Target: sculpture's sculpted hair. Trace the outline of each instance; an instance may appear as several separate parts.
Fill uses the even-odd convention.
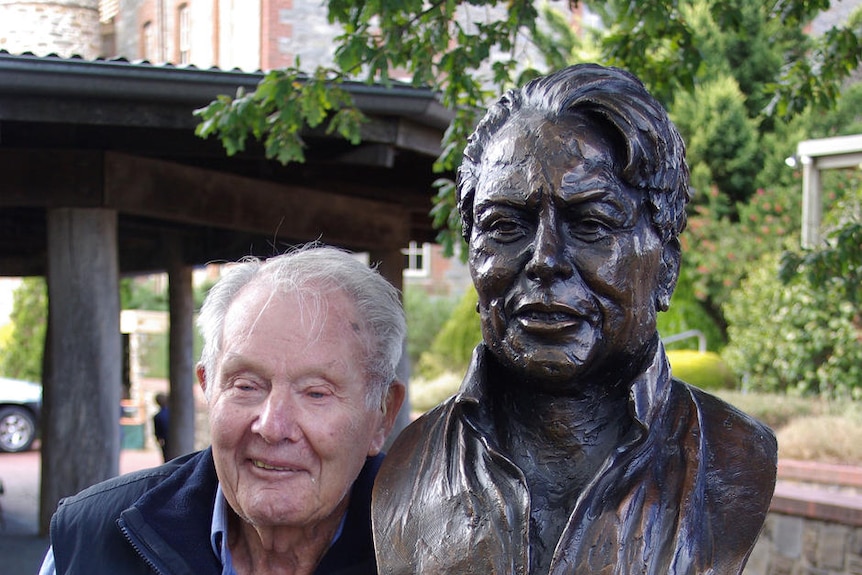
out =
[[[265,260],[249,257],[232,265],[211,289],[204,302],[197,322],[204,340],[201,362],[208,377],[214,377],[221,352],[225,318],[232,303],[245,286],[263,284],[272,288],[273,292],[295,293],[303,298],[303,312],[307,309],[310,317],[319,322],[326,314],[324,295],[335,292],[345,293],[353,303],[359,319],[363,324],[361,343],[365,346],[365,370],[369,385],[368,394],[369,405],[383,401],[390,383],[396,379],[396,370],[401,357],[406,331],[406,322],[398,290],[377,272],[347,252],[336,248],[310,244]]]
[[[489,109],[468,141],[457,179],[458,201],[464,239],[469,241],[473,223],[473,203],[477,182],[482,170],[483,153],[492,136],[506,124],[518,110],[533,110],[545,115],[550,122],[569,116],[580,116],[602,127],[612,128],[625,149],[619,150],[623,163],[621,177],[628,184],[646,194],[650,204],[652,222],[662,241],[666,243],[676,238],[686,226],[685,207],[691,197],[683,140],[662,106],[648,92],[637,77],[621,69],[582,63],[536,79],[519,89],[509,91]]]

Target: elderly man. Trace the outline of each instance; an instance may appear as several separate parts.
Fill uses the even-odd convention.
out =
[[[739,574],[763,523],[772,494],[776,470],[776,441],[768,428],[712,396],[672,378],[656,326],[657,312],[667,309],[679,273],[680,245],[690,187],[682,140],[661,107],[632,75],[617,69],[582,64],[547,76],[509,93],[488,111],[466,148],[458,182],[459,202],[483,334],[460,392],[406,428],[393,446],[375,485],[372,510],[379,568],[381,574]]]
[[[264,261],[248,260],[234,266],[209,292],[198,321],[206,343],[196,372],[208,402],[212,447],[153,469],[108,480],[62,502],[52,521],[51,548],[42,572],[118,575],[133,574],[370,574],[376,573],[370,526],[370,491],[382,458],[381,449],[405,395],[403,386],[394,379],[406,329],[397,291],[378,274],[345,252],[332,248],[309,247]]]

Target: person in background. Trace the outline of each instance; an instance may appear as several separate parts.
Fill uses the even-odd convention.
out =
[[[373,575],[376,571],[370,524],[370,488],[383,458],[381,451],[406,393],[395,375],[407,327],[398,292],[376,272],[344,251],[314,244],[264,261],[249,258],[232,266],[206,296],[198,321],[205,342],[197,374],[208,404],[212,445],[203,451],[177,458],[159,467],[108,480],[62,501],[51,521],[51,543],[41,573],[113,575],[141,574],[254,575],[280,574]]]
[[[163,456],[163,461],[168,461],[168,450],[167,446],[168,436],[169,414],[169,398],[167,394],[160,392],[155,395],[155,401],[158,407],[158,411],[153,417],[154,434],[157,442],[161,449]]]

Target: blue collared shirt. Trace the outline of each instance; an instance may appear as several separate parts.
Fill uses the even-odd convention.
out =
[[[216,493],[213,516],[211,526],[211,543],[214,553],[219,559],[222,565],[222,575],[237,575],[233,567],[229,545],[225,544],[227,537],[227,532],[228,526],[227,521],[228,515],[227,510],[228,506],[219,482]]]

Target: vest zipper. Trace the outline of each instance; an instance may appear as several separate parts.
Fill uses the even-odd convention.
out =
[[[170,575],[168,572],[163,570],[150,559],[144,551],[146,546],[135,537],[127,527],[125,522],[121,517],[118,521],[119,527],[125,538],[136,552],[143,560],[148,567],[158,575]]]

